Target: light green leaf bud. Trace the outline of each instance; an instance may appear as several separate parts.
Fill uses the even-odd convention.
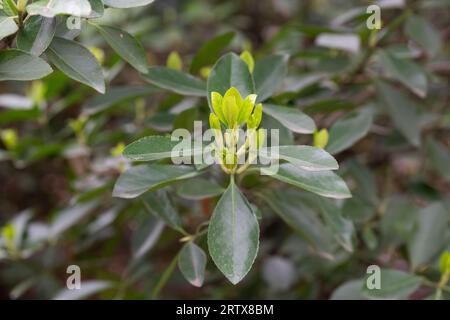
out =
[[[328,143],[329,136],[328,133],[327,129],[323,129],[319,131],[316,130],[314,133],[314,146],[318,148],[324,149]]]
[[[450,252],[447,251],[443,253],[440,258],[440,264],[439,262],[440,270],[441,274],[450,274]]]
[[[265,130],[263,129],[259,129],[257,132],[257,148],[260,149],[264,146],[265,134]]]
[[[214,112],[219,119],[221,121],[225,124],[227,124],[225,119],[222,107],[223,102],[223,98],[221,94],[217,92],[212,92],[211,95],[211,102],[213,109]]]
[[[253,110],[257,95],[253,94],[247,96],[244,101],[238,117],[238,124],[241,125],[241,124],[246,122],[251,114]]]
[[[262,105],[260,102],[255,108],[252,115],[249,118],[247,122],[247,124],[248,128],[252,129],[256,129],[260,125],[262,118]]]
[[[235,98],[234,96],[224,96],[224,100],[223,102],[222,109],[226,123],[227,124],[229,128],[234,128],[236,125],[239,112],[239,108]]]
[[[234,97],[237,105],[239,108],[240,109],[243,103],[243,100],[241,95],[238,90],[234,87],[230,87],[232,88],[228,89],[224,96],[224,100],[228,98],[229,97]]]
[[[250,73],[253,73],[255,64],[254,59],[252,55],[249,51],[246,50],[241,53],[240,57],[248,66]]]

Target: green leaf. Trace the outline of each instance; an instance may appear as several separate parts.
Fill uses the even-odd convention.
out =
[[[209,252],[214,262],[218,268],[227,278],[231,283],[236,284],[241,281],[251,268],[257,254],[259,243],[259,227],[258,222],[247,201],[241,193],[233,181],[232,181],[215,208],[208,229],[208,244]]]
[[[406,21],[405,26],[405,32],[408,37],[412,40],[418,44],[425,50],[426,50],[431,57],[435,56],[439,52],[441,48],[442,43],[439,32],[434,28],[432,24],[420,16],[418,15],[410,15]]]
[[[362,291],[365,296],[370,299],[406,299],[419,288],[422,282],[422,278],[413,274],[397,270],[391,269],[381,269],[380,275],[381,279],[381,284],[380,289],[371,289],[367,288],[367,280],[363,282],[363,287]],[[368,280],[370,284],[370,279],[368,279]]]
[[[353,242],[352,242],[355,231],[353,223],[349,220],[343,217],[341,210],[333,201],[327,199],[323,199],[318,197],[314,197],[314,202],[319,209],[326,224],[331,230],[338,243],[348,252],[353,252]]]
[[[21,28],[18,34],[17,39],[17,47],[22,50],[30,53],[37,56],[41,55],[49,46],[55,34],[56,28],[56,18],[47,18],[39,16],[31,16],[26,22],[23,28]]]
[[[190,200],[201,200],[211,198],[220,195],[224,192],[224,188],[212,181],[200,178],[195,179],[191,179],[181,184],[177,192],[180,197]]]
[[[181,180],[191,178],[197,176],[199,173],[194,168],[187,166],[153,164],[151,165],[144,165],[132,167],[121,174],[115,184],[113,192],[113,197],[132,199],[130,198],[135,198],[147,191],[158,189]]]
[[[149,212],[162,219],[166,224],[172,228],[185,234],[185,231],[183,230],[181,218],[173,205],[171,200],[166,190],[159,190],[155,192],[150,192],[146,193],[143,197],[143,201],[146,208]]]
[[[0,50],[0,81],[8,80],[27,81],[39,79],[45,77],[53,71],[51,67],[42,59],[22,51],[14,49]]]
[[[227,32],[212,39],[203,44],[202,46],[194,57],[191,64],[190,71],[193,74],[197,74],[202,67],[214,64],[217,59],[220,52],[228,46],[235,37],[235,32]]]
[[[234,87],[238,90],[242,97],[246,97],[255,92],[254,82],[247,65],[240,57],[233,53],[229,53],[220,58],[210,73],[207,82],[207,96],[211,110],[212,110],[211,97],[211,92],[218,92],[223,96],[228,89]]]
[[[287,189],[275,189],[273,190],[264,192],[263,199],[284,221],[287,224],[313,248],[321,253],[324,257],[332,258],[332,251],[330,247],[330,244],[335,241],[314,210],[308,206],[297,190]]]
[[[108,44],[116,51],[119,56],[129,63],[137,70],[142,73],[148,73],[148,64],[147,60],[146,53],[140,42],[137,41],[133,36],[126,32],[120,29],[114,27],[95,25]]]
[[[102,69],[97,60],[90,51],[80,44],[74,41],[65,39],[63,38],[55,37],[48,49],[47,49],[46,54],[51,62],[60,70],[69,77],[79,82],[86,84],[101,93],[105,93],[105,82]]]
[[[360,49],[360,37],[355,34],[345,34],[325,33],[321,33],[315,40],[315,44],[318,46],[347,51],[353,53],[358,53]]]
[[[48,232],[48,236],[50,239],[54,239],[73,226],[89,215],[97,205],[96,201],[90,202],[76,205],[60,211],[50,225],[50,228]]]
[[[82,114],[88,116],[96,114],[105,110],[113,106],[117,105],[126,101],[134,99],[151,95],[160,92],[160,89],[147,86],[123,86],[119,87],[109,88],[104,95],[97,95],[90,99],[84,104]]]
[[[165,67],[153,67],[148,70],[148,73],[140,75],[144,78],[143,79],[161,88],[177,93],[181,95],[196,96],[206,96],[206,87],[205,82],[191,75],[172,69]]]
[[[133,254],[133,260],[139,260],[145,256],[157,243],[164,229],[165,225],[163,221],[158,218],[152,216],[140,223],[137,229],[133,233],[131,241],[131,247]]]
[[[92,11],[91,6],[88,0],[41,0],[33,2],[26,7],[27,11],[30,16],[37,15],[50,18],[59,15],[71,15],[77,17],[89,17]]]
[[[87,281],[81,282],[81,289],[77,290],[64,289],[58,293],[52,300],[81,300],[105,290],[111,288],[113,285],[113,283],[105,281],[100,281],[95,280],[91,281]]]
[[[418,147],[420,144],[420,136],[421,106],[414,100],[385,82],[379,80],[375,82],[378,97],[383,104],[393,121],[395,125],[407,140],[414,146]]]
[[[260,168],[263,174],[270,175],[274,178],[284,182],[306,190],[320,195],[326,197],[339,199],[350,198],[351,194],[345,182],[341,178],[331,171],[308,171],[300,169],[289,163],[285,163],[280,165],[278,169],[275,167]]]
[[[431,165],[435,168],[437,172],[448,180],[450,180],[450,153],[447,146],[435,140],[430,138],[427,142],[427,155]]]
[[[203,286],[206,265],[207,259],[206,255],[202,249],[193,242],[189,242],[184,245],[179,254],[178,259],[178,266],[185,279],[194,286],[199,287]]]
[[[287,107],[270,104],[263,104],[263,112],[279,121],[279,122],[292,131],[298,133],[309,134],[313,133],[316,128],[314,121],[308,116],[302,112],[294,108]]]
[[[302,145],[294,145],[290,146],[282,146],[278,147],[278,159],[287,161],[293,165],[304,170],[311,171],[316,171],[337,170],[339,166],[336,160],[332,156],[322,149],[314,147]],[[261,154],[274,155],[271,157],[277,157],[276,152],[270,148],[265,148],[261,150]]]
[[[149,136],[140,139],[127,146],[124,151],[123,155],[127,158],[131,160],[138,161],[150,161],[157,160],[179,156],[190,156],[201,153],[203,148],[186,150],[182,150],[174,151],[174,148],[181,142],[177,141],[172,141],[170,136]]]
[[[289,58],[288,55],[282,55],[278,54],[265,57],[256,61],[255,68],[253,74],[255,85],[257,97],[257,102],[262,102],[266,100],[272,96],[272,94],[278,90],[281,85],[283,80],[287,74],[288,69],[287,64]]]
[[[9,17],[1,15],[0,16],[0,40],[17,32],[18,31],[18,27],[13,17]]]
[[[332,154],[336,154],[347,149],[361,139],[368,133],[373,121],[373,114],[371,110],[363,109],[363,110],[353,112],[336,122],[329,131],[329,138],[326,150]]]
[[[3,0],[3,8],[2,8],[7,15],[10,16],[18,16],[18,12],[17,7],[14,1],[15,0]]]
[[[91,6],[91,14],[87,17],[90,19],[94,19],[102,17],[104,14],[104,5],[102,1],[103,0],[88,0]]]
[[[408,250],[412,266],[415,268],[423,264],[428,262],[439,254],[447,242],[446,237],[448,226],[449,213],[445,206],[441,203],[437,202],[423,208],[418,216],[416,230],[408,242]]]
[[[155,0],[103,0],[104,4],[114,8],[128,8],[144,6],[149,4],[153,2]]]
[[[420,97],[423,98],[427,95],[427,78],[424,70],[414,62],[404,59],[400,59],[386,51],[379,51],[379,57],[381,65],[386,75],[391,78],[397,80],[408,88],[414,93]]]
[[[368,299],[362,294],[363,280],[359,279],[355,280],[351,280],[344,283],[335,289],[331,295],[330,300],[363,300]]]

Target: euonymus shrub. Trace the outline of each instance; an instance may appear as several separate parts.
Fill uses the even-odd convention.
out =
[[[105,93],[105,81],[102,69],[94,54],[86,47],[74,40],[80,33],[84,21],[88,21],[90,26],[95,27],[117,54],[142,74],[147,72],[148,66],[145,52],[141,44],[129,33],[114,27],[97,24],[94,20],[103,16],[105,6],[115,8],[125,8],[143,6],[153,2],[153,0],[41,0],[36,1],[20,0],[2,0],[0,10],[0,81],[8,80],[25,81],[40,79],[52,73],[53,68],[57,68],[69,77],[93,88],[101,93]]]
[[[178,153],[172,152],[179,142],[169,136],[147,136],[127,146],[123,153],[126,158],[135,161],[150,161],[150,164],[132,166],[123,172],[116,182],[113,193],[118,198],[136,198],[147,192],[153,192],[170,184],[200,176],[211,176],[218,166],[224,174],[229,177],[226,189],[222,192],[209,221],[203,223],[207,226],[207,239],[209,254],[220,271],[234,284],[240,282],[249,271],[258,253],[260,233],[258,221],[259,209],[249,201],[237,182],[260,166],[258,171],[269,177],[325,197],[339,199],[352,197],[346,183],[332,171],[338,169],[338,164],[332,156],[321,148],[303,145],[266,146],[264,128],[259,128],[264,114],[276,119],[295,133],[312,134],[315,130],[314,121],[304,113],[289,107],[265,103],[278,88],[286,73],[287,56],[281,55],[270,56],[271,63],[254,66],[252,56],[247,52],[240,57],[231,52],[220,58],[210,72],[206,83],[190,75],[165,67],[151,68],[145,78],[155,85],[185,95],[201,96],[208,99],[211,111],[209,118],[210,127],[214,134],[213,152],[217,165],[176,165],[172,163],[154,163],[159,160],[177,157],[195,156],[199,151],[194,148]],[[178,216],[164,204],[167,198],[153,196],[148,203],[152,210],[170,226],[181,233],[185,244],[179,255],[179,267],[188,281],[197,287],[203,283],[206,255],[196,242],[205,232],[201,225],[192,233],[185,231]],[[279,166],[261,166],[255,160],[256,152],[262,148],[268,157],[275,157],[282,162]],[[331,217],[339,230],[347,221],[339,217]],[[347,248],[351,246],[349,238],[338,240]],[[246,159],[243,163],[238,160],[242,157]],[[271,152],[275,147],[279,152]]]

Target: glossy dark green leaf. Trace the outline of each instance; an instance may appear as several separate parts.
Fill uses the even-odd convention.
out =
[[[350,198],[351,194],[345,182],[337,175],[331,171],[308,171],[300,169],[289,163],[280,164],[279,168],[273,167],[261,168],[261,172],[281,181],[295,186],[320,195],[326,197],[339,199]]]
[[[4,16],[0,14],[0,40],[17,32],[19,28],[18,27],[14,19],[14,17]]]
[[[116,51],[116,53],[131,65],[137,70],[142,73],[147,73],[148,69],[148,64],[147,60],[146,53],[140,42],[128,33],[122,30],[115,27],[103,26],[99,25],[95,25],[108,44]]]
[[[55,37],[46,52],[46,54],[49,59],[55,66],[69,77],[79,82],[86,84],[101,93],[105,93],[105,82],[102,69],[97,60],[90,51],[80,44],[74,41],[62,38]]]
[[[166,165],[158,164],[154,164],[150,165],[144,165],[132,167],[121,174],[115,184],[113,192],[113,197],[124,198],[134,198],[150,190],[155,190],[184,179],[194,177],[199,174],[194,168],[187,166]]]
[[[185,233],[182,226],[182,221],[180,216],[173,205],[171,200],[166,190],[158,190],[154,192],[149,192],[143,195],[143,201],[146,208],[149,212],[160,218],[169,226],[174,229]]]
[[[388,84],[379,80],[375,82],[378,97],[392,119],[396,127],[411,144],[418,147],[420,143],[421,127],[420,129],[421,113],[421,107],[418,102],[417,102],[405,94]]]
[[[309,171],[318,171],[337,170],[339,166],[336,160],[332,156],[322,149],[310,146],[302,145],[294,145],[290,146],[282,146],[278,147],[278,157],[280,160],[284,160],[299,168]],[[271,148],[265,148],[261,150],[261,155],[272,155],[268,158],[274,158],[277,156],[276,151]]]
[[[253,74],[258,102],[262,102],[269,98],[280,88],[281,84],[287,73],[287,64],[289,57],[286,55],[282,55],[278,54],[265,57],[256,61],[255,68]]]
[[[173,150],[181,142],[177,141],[172,141],[170,136],[149,136],[140,139],[134,142],[126,147],[123,154],[127,158],[131,160],[138,161],[150,161],[174,157],[183,156],[191,156],[202,152],[202,148],[194,148],[187,150]]]
[[[149,4],[153,2],[155,0],[103,0],[104,4],[114,8],[128,8],[144,6]]]
[[[242,97],[245,97],[255,92],[255,85],[251,74],[247,65],[240,57],[233,53],[228,53],[219,59],[214,67],[211,71],[207,83],[207,97],[211,108],[211,92],[217,92],[224,96],[226,91],[232,87],[234,87],[238,90]]]
[[[181,95],[194,96],[206,96],[206,86],[205,82],[191,75],[172,69],[165,67],[153,67],[148,69],[148,73],[141,75],[143,79],[161,88],[177,93]]]
[[[364,281],[362,291],[365,296],[370,299],[387,299],[391,300],[396,299],[406,299],[419,288],[422,282],[422,278],[413,274],[393,269],[381,269],[380,276],[380,288],[369,289],[367,286],[366,281]],[[367,280],[370,284],[370,279]],[[376,275],[369,275],[368,277],[372,276]]]
[[[91,115],[96,114],[116,105],[122,103],[126,101],[135,99],[140,97],[144,97],[160,92],[160,89],[150,87],[146,86],[125,86],[121,87],[115,87],[109,88],[104,95],[96,95],[90,99],[86,101],[83,107],[83,115]]]
[[[248,203],[233,181],[229,186],[218,202],[214,210],[208,229],[208,244],[209,252],[214,262],[218,268],[227,278],[231,283],[236,284],[241,281],[251,268],[256,257],[259,245],[259,227],[258,222]]]
[[[379,56],[381,65],[384,71],[387,76],[394,79],[398,81],[404,85],[417,95],[422,98],[426,97],[428,83],[426,73],[420,66],[413,62],[405,59],[400,59],[386,51],[380,51]]]
[[[180,185],[177,192],[180,197],[191,200],[201,200],[210,198],[215,197],[222,194],[225,190],[221,186],[214,182],[201,178],[194,179],[190,179]]]
[[[350,147],[365,136],[368,132],[372,124],[373,118],[372,110],[364,109],[362,110],[353,112],[336,122],[331,128],[329,132],[329,139],[326,150],[332,154],[336,154]]]
[[[42,59],[22,51],[14,49],[0,50],[0,81],[8,80],[27,81],[39,79],[45,77],[53,71],[51,67]]]
[[[281,106],[270,104],[263,104],[263,112],[268,115],[274,118],[282,124],[287,128],[296,133],[300,133],[307,134],[313,133],[316,127],[314,121],[308,116],[295,108]]]
[[[184,245],[179,254],[178,259],[178,266],[183,275],[188,282],[197,287],[201,287],[204,281],[205,271],[207,259],[206,255],[202,249],[193,242],[189,242]]]
[[[446,237],[448,229],[448,225],[449,213],[446,207],[442,203],[436,202],[422,209],[418,216],[416,228],[415,232],[408,242],[408,250],[412,266],[415,268],[430,261],[433,257],[437,257],[441,252],[447,243]]]
[[[30,4],[26,7],[28,14],[32,16],[34,15],[38,15],[49,18],[54,17],[57,15],[72,15],[78,17],[89,17],[92,11],[90,3],[88,0],[38,0]]]
[[[20,30],[17,37],[17,47],[22,50],[30,53],[37,56],[41,55],[49,46],[55,34],[56,28],[56,18],[47,18],[39,16],[31,16],[26,22],[24,26]]]
[[[430,56],[434,56],[440,51],[442,43],[439,32],[435,29],[431,23],[422,17],[418,15],[410,15],[406,21],[405,26],[405,32],[409,38],[421,46]]]
[[[201,68],[205,66],[212,65],[217,59],[220,52],[228,46],[234,38],[236,32],[227,32],[216,37],[204,43],[197,53],[194,57],[191,64],[190,72],[194,74],[198,73]]]

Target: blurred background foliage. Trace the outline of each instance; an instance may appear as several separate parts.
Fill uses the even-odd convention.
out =
[[[280,104],[296,107],[314,117],[318,127],[329,131],[328,151],[336,156],[341,166],[340,171],[352,190],[353,198],[338,203],[340,212],[354,223],[351,250],[344,250],[330,234],[331,223],[322,219],[315,199],[280,184],[267,185],[256,177],[247,178],[242,185],[247,188],[259,188],[261,197],[252,200],[261,204],[261,248],[253,269],[237,287],[226,282],[209,259],[203,288],[192,287],[172,263],[180,248],[179,235],[146,209],[141,200],[125,201],[111,197],[112,186],[121,170],[129,164],[120,156],[124,146],[140,137],[181,127],[191,128],[193,119],[207,119],[209,109],[204,101],[168,93],[147,84],[108,47],[92,26],[84,25],[79,40],[91,50],[102,64],[107,80],[107,92],[103,96],[57,72],[37,82],[0,82],[0,123],[1,129],[0,182],[0,297],[6,299],[89,298],[145,299],[152,298],[279,298],[294,299],[368,298],[361,289],[368,265],[376,264],[387,270],[386,281],[400,287],[380,293],[381,297],[424,299],[435,297],[436,285],[446,272],[439,268],[439,256],[450,248],[449,216],[450,212],[450,75],[450,2],[446,0],[415,1],[273,0],[209,1],[203,0],[158,0],[143,9],[106,9],[102,22],[122,28],[137,37],[144,45],[150,65],[168,65],[204,77],[222,52],[250,50],[257,59],[269,53],[290,54],[288,77],[273,100]],[[188,230],[209,217],[217,197],[209,184],[197,190],[178,184],[169,188],[173,204],[180,213]],[[83,291],[64,291],[68,265],[79,265],[82,271]],[[370,31],[366,26],[366,6],[376,3],[382,7],[382,29]],[[313,143],[313,137],[294,136],[286,130],[280,140]],[[448,299],[450,287],[441,286],[441,296]],[[265,118],[266,126],[281,127],[273,119]],[[222,38],[203,48],[209,40],[225,34]],[[197,65],[191,62],[196,55]]]

